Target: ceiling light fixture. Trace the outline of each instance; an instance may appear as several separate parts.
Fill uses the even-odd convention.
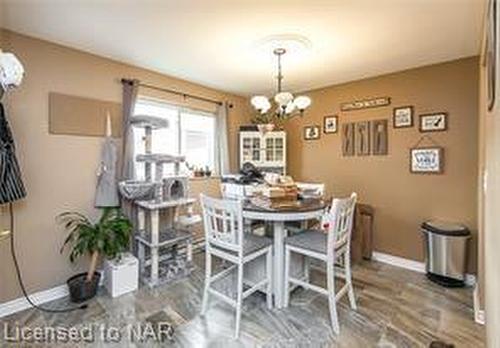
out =
[[[283,55],[287,52],[285,48],[276,48],[272,51],[277,58],[278,72],[277,79],[278,83],[277,88],[277,92],[274,97],[274,101],[277,106],[275,112],[276,115],[283,118],[289,118],[298,114],[303,115],[304,110],[308,108],[311,103],[311,99],[306,96],[302,96],[294,97],[292,93],[288,92],[282,90],[282,84],[283,78],[281,61]],[[251,103],[256,110],[261,114],[266,114],[271,109],[272,104],[266,96],[258,95],[251,98]]]

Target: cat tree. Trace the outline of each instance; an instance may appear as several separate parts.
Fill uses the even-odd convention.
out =
[[[144,129],[145,154],[137,155],[135,160],[144,163],[145,179],[141,181],[125,181],[120,183],[120,193],[133,202],[137,216],[135,237],[136,243],[136,253],[140,263],[140,275],[143,283],[150,286],[154,286],[170,282],[189,275],[192,268],[192,235],[190,230],[191,226],[201,221],[201,217],[192,213],[192,206],[196,199],[188,198],[188,177],[182,174],[180,169],[185,160],[185,156],[178,156],[152,153],[152,138],[154,130],[168,127],[168,120],[149,116],[134,116],[132,123],[134,127]],[[173,174],[164,175],[167,165],[173,165]],[[179,214],[180,207],[188,213],[183,215]]]

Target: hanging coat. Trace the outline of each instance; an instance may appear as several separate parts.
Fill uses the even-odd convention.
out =
[[[26,191],[22,179],[20,170],[15,153],[15,146],[14,141],[4,110],[3,104],[0,103],[0,205],[18,200],[26,196]]]
[[[95,200],[95,208],[110,207],[117,207],[120,205],[117,187],[116,169],[117,161],[117,146],[112,137],[111,136],[107,136],[104,141],[101,156],[101,162],[98,171],[98,177]]]

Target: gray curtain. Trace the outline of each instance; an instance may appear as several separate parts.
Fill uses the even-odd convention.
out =
[[[133,117],[135,105],[137,98],[139,86],[139,80],[128,80],[123,82],[123,96],[122,109],[123,113],[122,154],[122,158],[121,179],[123,180],[136,179],[134,161],[134,144],[133,129],[131,123],[131,118]]]
[[[229,156],[228,135],[227,120],[228,110],[227,103],[224,102],[221,106],[220,104],[217,109],[216,120],[215,149],[216,147],[215,162],[215,173],[221,175],[229,173]]]

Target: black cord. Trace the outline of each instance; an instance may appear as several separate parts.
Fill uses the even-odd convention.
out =
[[[26,290],[21,274],[20,269],[15,251],[14,232],[14,215],[12,203],[9,203],[10,227],[11,234],[10,239],[11,252],[17,276],[18,281],[24,296],[28,302],[32,307],[45,312],[54,313],[63,313],[86,309],[89,305],[85,304],[78,306],[59,309],[50,309],[42,307],[34,303],[30,298]]]

